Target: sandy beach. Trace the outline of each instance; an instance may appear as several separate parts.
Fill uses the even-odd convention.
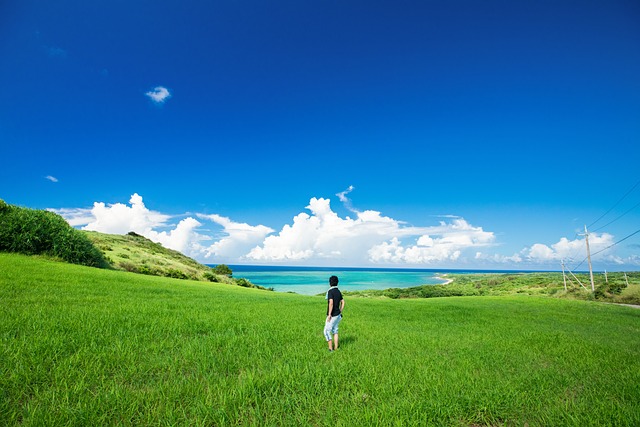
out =
[[[445,281],[446,282],[442,284],[445,285],[449,284],[453,282],[453,279],[448,278],[445,276],[447,276],[446,274],[441,276],[439,275],[434,277],[437,279]]]

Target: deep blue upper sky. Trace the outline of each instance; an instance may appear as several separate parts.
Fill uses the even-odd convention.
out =
[[[640,178],[640,4],[636,1],[450,1],[64,1],[0,1],[0,199],[35,208],[89,208],[96,202],[128,204],[131,194],[140,193],[147,208],[169,215],[217,214],[251,226],[266,225],[277,233],[315,197],[332,199],[332,207],[342,219],[353,214],[334,195],[353,185],[349,198],[355,211],[375,210],[402,223],[421,227],[438,225],[438,215],[456,216],[495,235],[492,247],[482,252],[508,256],[539,243],[550,247],[564,237],[573,242],[577,230],[607,212]],[[640,209],[634,209],[604,230],[616,241],[640,229]],[[631,270],[638,260],[640,234],[613,249]],[[640,188],[635,189],[599,225],[604,225],[640,202]],[[157,104],[144,94],[163,86],[172,96]],[[457,266],[450,257],[445,265]]]

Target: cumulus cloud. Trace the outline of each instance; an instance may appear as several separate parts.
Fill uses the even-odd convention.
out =
[[[168,89],[162,86],[157,86],[152,90],[145,93],[146,96],[150,98],[153,102],[157,104],[161,104],[171,97],[171,94]]]
[[[271,228],[263,225],[254,226],[244,223],[235,222],[228,218],[215,214],[210,215],[198,214],[199,218],[209,220],[223,227],[223,237],[211,245],[204,249],[205,258],[239,259],[245,255],[249,249],[262,242],[266,236],[275,231]]]
[[[476,260],[488,263],[517,266],[522,265],[550,268],[557,268],[564,259],[568,267],[573,268],[586,258],[586,243],[584,237],[573,240],[562,237],[558,242],[551,244],[535,243],[510,256],[495,254],[490,255],[480,252],[476,253]],[[589,237],[590,249],[593,261],[599,261],[619,265],[626,264],[635,265],[633,257],[624,259],[614,255],[609,248],[614,242],[614,236],[607,233],[598,234],[593,232]]]
[[[369,252],[370,260],[377,263],[429,264],[434,262],[455,261],[460,258],[464,250],[494,245],[495,239],[494,233],[485,231],[480,227],[474,227],[462,218],[458,218],[449,223],[442,221],[439,226],[423,229],[425,233],[418,237],[414,244],[402,245],[399,239],[395,237],[371,248]]]
[[[59,180],[55,177],[50,175],[49,175],[44,178],[52,182],[57,183],[58,181]]]
[[[262,245],[257,246],[250,251],[246,258],[263,261],[289,261],[296,262],[314,259],[356,265],[371,263],[386,264],[402,263],[407,264],[427,264],[432,262],[446,260],[453,261],[459,258],[463,250],[474,247],[491,245],[495,238],[493,233],[484,231],[479,227],[473,227],[461,218],[449,223],[442,222],[436,227],[416,227],[406,226],[403,222],[384,216],[379,212],[370,210],[356,213],[356,218],[341,218],[331,209],[329,200],[322,198],[312,198],[307,208],[312,214],[300,213],[293,218],[293,224],[284,226],[278,234],[266,237]],[[403,244],[404,239],[412,239],[413,243]]]
[[[151,240],[161,244],[165,247],[176,250],[185,254],[196,256],[203,251],[199,242],[205,238],[195,230],[203,224],[191,217],[189,217],[180,221],[175,228],[169,231],[158,232],[154,230],[146,230],[143,235]]]
[[[521,252],[527,260],[535,262],[559,262],[562,260],[571,260],[577,254],[584,254],[586,257],[586,243],[584,239],[569,240],[563,236],[558,242],[548,246],[541,243],[537,243],[528,248],[526,248]],[[594,254],[600,251],[604,251],[598,254],[593,257],[606,257],[608,252],[603,250],[614,243],[614,236],[607,233],[598,234],[594,233],[589,235],[589,241],[591,253]]]
[[[205,262],[220,263],[248,262],[340,266],[390,265],[405,266],[429,266],[464,265],[478,267],[496,265],[512,268],[558,266],[561,259],[566,260],[568,265],[578,263],[585,257],[585,238],[570,240],[563,237],[553,244],[535,243],[512,255],[488,254],[491,248],[496,246],[496,237],[494,233],[472,224],[460,216],[443,215],[436,225],[416,227],[373,210],[353,211],[356,215],[341,217],[333,210],[329,199],[312,197],[305,211],[297,214],[277,231],[267,225],[252,225],[217,214],[169,215],[147,208],[141,196],[136,193],[131,196],[128,203],[106,204],[98,201],[90,208],[52,210],[64,217],[72,226],[112,234],[124,234],[133,231],[165,246]],[[607,233],[589,235],[591,250],[595,260],[616,265],[640,265],[640,257],[634,255],[623,258],[607,248],[614,244],[614,237]],[[351,187],[336,196],[344,203],[353,188]]]
[[[176,250],[195,258],[218,262],[224,257],[224,262],[237,261],[257,244],[263,241],[265,236],[273,232],[271,228],[261,225],[254,226],[244,223],[235,222],[228,218],[216,214],[212,215],[195,214],[200,220],[213,222],[222,226],[222,238],[207,246],[205,242],[211,241],[212,237],[202,230],[203,223],[190,216],[181,220],[175,225],[175,217],[151,210],[146,207],[141,196],[136,193],[131,196],[129,204],[117,203],[108,205],[102,202],[95,202],[92,208],[50,209],[62,216],[73,226],[88,230],[111,234],[124,234],[133,231],[168,248]]]
[[[195,230],[202,225],[196,219],[189,217],[182,220],[174,226],[169,224],[172,216],[148,209],[145,205],[141,196],[136,193],[130,197],[129,205],[118,203],[108,205],[102,202],[95,202],[92,208],[58,209],[50,209],[62,216],[74,227],[83,226],[82,230],[95,231],[110,234],[125,234],[132,231],[141,235],[168,248],[176,250],[191,256],[198,256],[203,250],[199,242],[207,238]],[[157,229],[169,227],[172,229],[162,231]]]
[[[119,203],[108,205],[102,202],[95,202],[91,212],[93,219],[83,228],[84,230],[95,231],[112,234],[125,234],[132,231],[142,235],[145,235],[156,227],[164,226],[171,216],[147,209],[143,201],[142,197],[136,193],[131,196],[129,201],[130,205]]]

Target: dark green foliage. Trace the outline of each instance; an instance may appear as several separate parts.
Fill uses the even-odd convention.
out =
[[[612,295],[620,295],[625,288],[627,287],[626,282],[619,280],[612,280],[596,287],[594,295],[597,299],[605,299]]]
[[[181,271],[177,269],[169,268],[163,272],[163,276],[168,277],[180,279],[191,279],[188,275]]]
[[[236,283],[238,286],[245,287],[253,287],[253,285],[249,280],[242,278],[238,279],[236,279]]]
[[[217,282],[219,281],[217,275],[212,272],[214,271],[208,271],[203,274],[203,277],[207,280],[211,282]]]
[[[384,296],[395,299],[402,298],[433,298],[440,297],[459,296],[468,295],[460,289],[451,288],[446,285],[427,285],[423,286],[401,289],[397,288],[393,288],[383,291]]]
[[[0,251],[13,252],[31,255],[45,255],[59,258],[67,262],[95,267],[105,268],[109,265],[100,252],[83,233],[73,228],[60,216],[52,212],[41,210],[36,210],[10,205],[0,199]]]
[[[232,276],[232,272],[231,268],[224,264],[220,264],[213,267],[213,272],[216,274],[220,275],[224,275],[230,277]]]

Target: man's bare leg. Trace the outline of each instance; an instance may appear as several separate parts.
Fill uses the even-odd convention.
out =
[[[337,333],[333,335],[334,341],[334,345],[333,349],[336,350],[338,349],[339,340],[338,335]]]
[[[328,343],[328,347],[329,351],[333,351],[332,344],[332,340],[329,340]]]

